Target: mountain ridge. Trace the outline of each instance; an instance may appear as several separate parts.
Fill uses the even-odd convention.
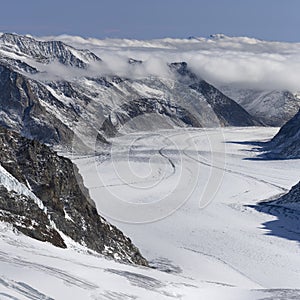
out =
[[[86,68],[88,62],[95,61],[101,61],[101,59],[96,55],[88,50],[78,50],[66,44],[61,41],[39,41],[31,37],[8,33],[5,33],[0,36],[1,49],[10,53],[14,54],[18,56],[24,55],[28,57],[35,57],[39,62],[44,63],[49,63],[55,60],[63,64],[80,68]]]
[[[74,146],[73,140],[80,141],[75,145],[81,149],[94,148],[95,139],[107,144],[106,140],[110,135],[106,136],[104,124],[108,124],[110,120],[115,120],[112,132],[118,133],[119,129],[131,123],[131,130],[141,130],[137,117],[143,115],[144,128],[170,128],[178,126],[212,127],[221,126],[256,126],[262,124],[236,103],[192,72],[186,62],[171,63],[165,67],[169,69],[170,78],[150,77],[137,79],[123,78],[116,75],[99,76],[92,67],[93,63],[103,62],[90,51],[91,60],[84,66],[75,62],[70,49],[78,52],[82,51],[56,41],[37,41],[32,38],[8,34],[4,34],[0,39],[0,49],[2,53],[0,63],[0,106],[2,110],[0,117],[0,124],[17,131],[26,137],[33,138],[50,145],[60,146],[69,150]],[[61,78],[47,78],[47,69],[39,69],[40,64],[49,65],[53,59],[64,65],[68,65],[72,68],[64,70],[65,75],[61,74]],[[14,52],[13,42],[19,51],[31,57],[29,61],[20,55],[17,60],[9,56],[5,56],[7,44]],[[143,66],[143,61],[129,58],[127,64],[134,68]],[[73,67],[84,68],[86,73],[77,76],[73,76]],[[43,57],[48,57],[44,62],[40,57],[41,52]],[[149,114],[158,120],[153,122]]]

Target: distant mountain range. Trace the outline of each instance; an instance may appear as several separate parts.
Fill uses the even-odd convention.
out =
[[[116,76],[97,76],[97,72],[92,71],[94,62],[101,69],[101,59],[88,50],[78,50],[61,42],[55,41],[41,42],[29,37],[10,34],[4,34],[0,39],[0,103],[1,109],[0,124],[16,131],[28,138],[32,138],[51,145],[58,145],[70,148],[75,137],[77,141],[76,145],[80,147],[91,146],[95,144],[95,137],[105,143],[105,138],[117,133],[120,128],[127,124],[133,130],[140,130],[154,128],[166,128],[191,126],[195,127],[230,126],[255,126],[263,124],[257,119],[253,117],[239,105],[210,84],[196,76],[184,62],[169,64],[170,78],[144,78],[135,80]],[[142,62],[129,58],[128,63],[134,68],[136,63],[142,64]],[[56,67],[58,77],[53,76]],[[77,72],[83,75],[77,76],[72,75]],[[58,65],[65,67],[62,72]]]
[[[3,34],[0,38],[0,105],[1,109],[0,124],[16,131],[28,138],[32,138],[51,145],[59,145],[70,149],[76,139],[76,146],[80,148],[93,147],[96,140],[106,143],[106,138],[116,134],[121,128],[129,130],[138,130],[193,126],[194,127],[282,125],[299,110],[299,99],[287,91],[279,91],[267,92],[237,89],[229,86],[217,88],[197,76],[185,62],[170,62],[167,67],[169,71],[169,77],[145,77],[139,78],[119,77],[118,74],[103,76],[101,70],[105,68],[105,62],[91,51],[78,49],[59,41],[38,41],[31,37],[8,34]],[[143,61],[128,57],[127,63],[132,70],[138,65],[143,65]]]

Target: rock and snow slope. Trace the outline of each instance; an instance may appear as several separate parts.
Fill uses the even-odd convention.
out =
[[[299,213],[300,215],[300,182],[299,182],[293,186],[290,190],[289,192],[274,200],[269,201],[265,201],[261,203],[261,207],[269,208],[271,215],[275,210],[279,214],[280,211],[282,215],[294,215],[293,230],[292,232],[296,234],[300,232]],[[274,210],[272,213],[272,209]]]
[[[53,37],[49,39],[62,40],[76,47],[86,47],[110,63],[108,70],[114,74],[131,74],[131,76],[144,74],[158,75],[167,74],[163,64],[175,61],[186,61],[199,78],[203,78],[218,88],[228,96],[237,102],[252,115],[267,125],[280,126],[296,114],[299,108],[299,98],[295,96],[299,90],[300,65],[299,63],[300,43],[286,43],[265,41],[246,37],[230,37],[222,35],[214,35],[208,38],[197,37],[186,39],[173,39],[169,38],[158,40],[151,40],[145,41],[108,39],[104,40],[90,39],[68,36]],[[136,58],[145,62],[142,68],[128,69],[124,63],[126,56]],[[136,69],[140,72],[135,73]]]
[[[76,300],[132,300],[136,299],[149,300],[155,299],[168,300],[176,299],[193,300],[203,299],[210,300],[222,299],[227,300],[239,300],[244,299],[251,300],[260,299],[273,300],[282,297],[286,300],[299,296],[299,290],[251,290],[243,288],[234,288],[218,283],[206,281],[198,282],[179,273],[168,273],[152,269],[140,268],[114,262],[95,255],[88,254],[74,245],[73,249],[64,250],[34,241],[34,242],[23,236],[14,234],[9,228],[0,223],[0,300],[7,300],[15,299],[20,300],[36,299],[59,300],[71,299]]]
[[[0,201],[0,220],[10,223],[18,230],[29,236],[39,240],[50,242],[57,246],[65,248],[64,236],[68,237],[79,244],[97,252],[126,262],[147,265],[146,261],[141,255],[136,247],[131,243],[130,239],[126,237],[116,228],[99,216],[76,168],[70,160],[59,156],[53,151],[38,142],[21,137],[17,134],[0,127],[0,186],[1,190]]]
[[[58,62],[64,65],[68,66],[72,66],[80,68],[86,68],[88,63],[97,61],[101,61],[101,59],[91,52],[87,50],[79,50],[67,45],[60,41],[38,41],[31,37],[25,36],[21,37],[15,34],[5,33],[0,37],[1,52],[7,53],[8,58],[13,57],[19,57],[25,60],[35,60],[36,63],[47,64],[54,62]],[[3,61],[6,59],[2,57]]]

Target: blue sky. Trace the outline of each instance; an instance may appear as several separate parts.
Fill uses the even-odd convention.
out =
[[[6,32],[27,33],[40,36],[45,35],[52,35],[67,34],[101,38],[109,37],[143,39],[170,37],[208,36],[215,33],[222,33],[232,36],[249,36],[267,40],[290,41],[300,41],[300,0],[150,0],[100,0],[72,1],[54,0],[48,1],[26,0],[16,0],[14,1],[2,1],[0,16],[0,32]]]

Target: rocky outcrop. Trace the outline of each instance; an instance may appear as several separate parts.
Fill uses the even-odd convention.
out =
[[[33,199],[28,196],[16,193],[15,191],[8,191],[5,187],[0,184],[0,221],[2,221],[10,224],[17,230],[28,236],[33,238],[44,242],[48,242],[58,247],[65,248],[67,247],[63,239],[57,230],[54,228],[49,219],[46,212],[39,207],[34,201]]]
[[[208,102],[211,106],[219,119],[221,124],[224,126],[261,126],[264,124],[252,116],[238,104],[234,101],[223,94],[217,89],[208,83],[202,80],[189,86],[199,92],[206,97]]]
[[[267,151],[266,156],[273,159],[287,159],[300,158],[300,110],[294,117],[283,126],[270,142],[266,145],[265,150]]]
[[[286,194],[281,197],[277,200],[272,203],[274,203],[278,205],[285,206],[285,207],[294,208],[298,210],[300,210],[300,182],[299,182],[291,188],[291,190]]]
[[[1,219],[5,221],[14,223],[16,228],[28,235],[40,240],[47,240],[57,246],[65,247],[64,242],[60,236],[59,231],[76,242],[104,255],[118,258],[123,261],[143,265],[147,265],[146,261],[129,239],[123,233],[99,216],[93,202],[90,198],[76,167],[69,159],[59,156],[49,148],[37,141],[24,138],[15,133],[0,127],[0,163],[5,170],[31,191],[41,201],[45,210],[38,208],[35,202],[27,196],[17,195],[13,192],[6,191],[3,187],[0,202],[0,208],[3,213]],[[18,225],[20,218],[23,224]]]
[[[265,223],[267,229],[268,228],[276,234],[282,237],[289,237],[293,239],[296,237],[296,240],[299,240],[300,226],[299,218],[300,208],[300,182],[299,182],[291,188],[290,191],[276,199],[267,201],[260,202],[258,205],[252,206],[259,211],[270,214],[277,217],[272,221]],[[282,229],[288,227],[289,227],[287,231]],[[275,227],[274,224],[278,224]]]

